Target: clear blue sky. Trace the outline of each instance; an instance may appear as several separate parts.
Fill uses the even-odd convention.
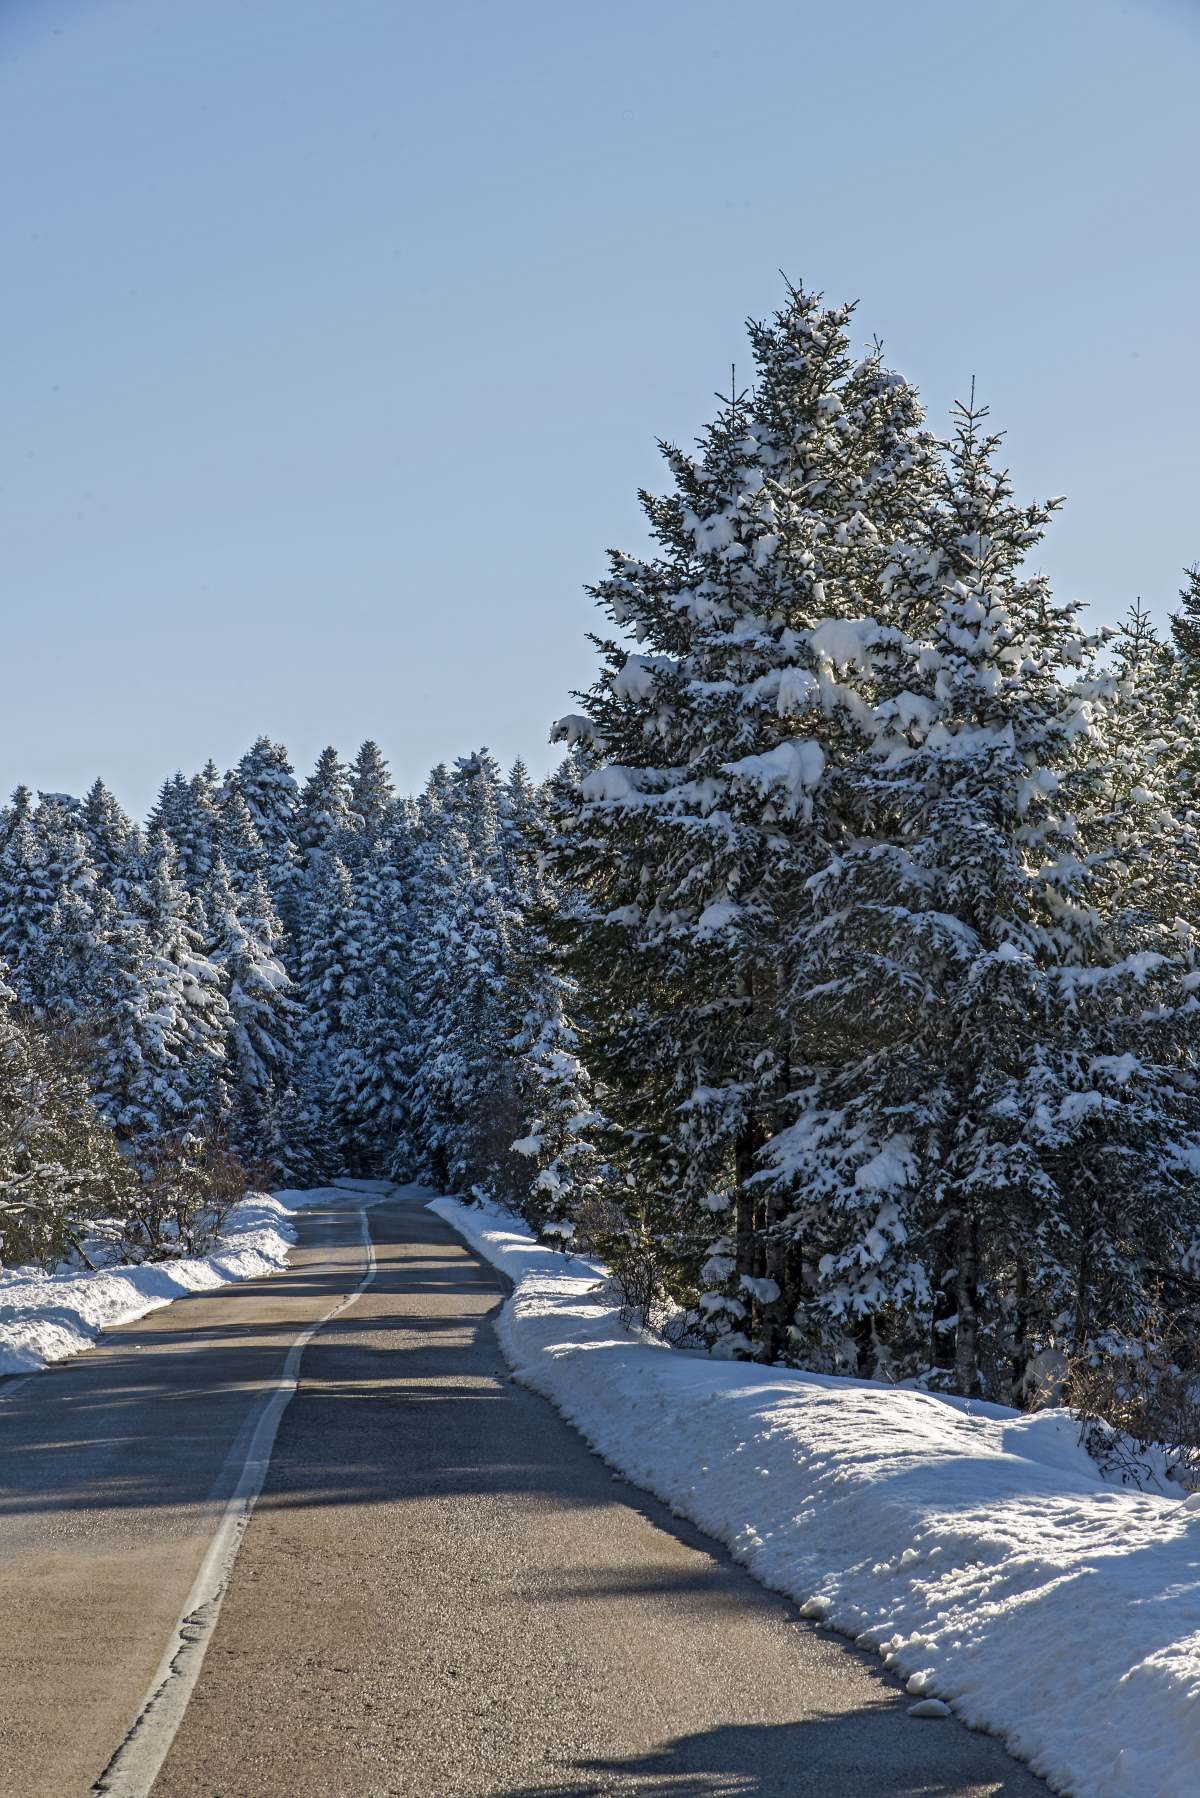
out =
[[[602,573],[604,547],[641,541],[634,491],[659,480],[655,437],[690,438],[744,347],[742,319],[773,309],[787,275],[860,302],[859,323],[922,388],[935,424],[975,374],[1024,490],[1070,496],[1042,560],[1059,588],[1111,619],[1137,591],[1162,615],[1200,547],[1200,0],[908,0],[603,0],[441,0],[427,7],[386,0],[0,0],[0,543],[5,613],[0,782],[79,791],[99,771],[140,812],[164,774],[214,756],[224,767],[261,731],[287,742],[302,773],[328,740],[347,753],[372,734],[408,786],[434,761],[481,743],[548,767],[547,727],[592,670],[584,582]]]

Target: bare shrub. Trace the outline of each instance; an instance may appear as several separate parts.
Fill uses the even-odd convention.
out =
[[[630,1243],[625,1252],[614,1259],[611,1270],[623,1323],[644,1326],[652,1322],[655,1314],[661,1308],[666,1297],[661,1260],[653,1251],[651,1245]]]
[[[572,1241],[572,1248],[604,1258],[612,1252],[613,1245],[620,1245],[629,1239],[629,1227],[625,1212],[610,1194],[602,1191],[582,1195],[573,1213],[575,1231]]]
[[[163,1137],[155,1144],[153,1161],[124,1220],[124,1247],[131,1256],[144,1262],[203,1253],[217,1235],[231,1207],[245,1194],[249,1183],[248,1169],[220,1136],[188,1130]]]
[[[1180,1363],[1191,1359],[1186,1346],[1194,1336],[1194,1319],[1164,1319],[1159,1311],[1153,1312],[1140,1336],[1105,1351],[1074,1357],[1068,1364],[1069,1409],[1080,1425],[1080,1439],[1105,1473],[1117,1473],[1124,1482],[1142,1487],[1155,1478],[1155,1463],[1164,1464],[1168,1476],[1190,1487],[1200,1485],[1200,1379],[1195,1368]]]

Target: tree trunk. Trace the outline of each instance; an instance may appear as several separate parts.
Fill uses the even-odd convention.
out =
[[[960,1396],[969,1397],[977,1393],[979,1385],[978,1362],[978,1235],[975,1220],[962,1213],[959,1217],[956,1242],[957,1256],[956,1291],[958,1315],[955,1352],[955,1387]]]
[[[955,1300],[953,1288],[944,1280],[934,1287],[933,1310],[930,1334],[930,1363],[933,1368],[950,1372],[955,1363],[953,1328],[951,1322],[955,1314]]]
[[[1014,1299],[1014,1325],[1010,1361],[1011,1368],[1010,1401],[1016,1408],[1024,1408],[1030,1399],[1027,1384],[1029,1365],[1028,1314],[1028,1273],[1024,1261],[1019,1261],[1016,1272]]]
[[[787,1348],[787,1330],[798,1298],[794,1290],[800,1258],[796,1241],[784,1235],[782,1227],[790,1208],[791,1196],[786,1193],[772,1193],[766,1204],[767,1237],[764,1245],[763,1268],[765,1277],[774,1280],[780,1295],[763,1307],[763,1330],[765,1359],[777,1361]]]
[[[1072,1354],[1077,1357],[1083,1354],[1088,1339],[1090,1324],[1090,1295],[1089,1291],[1090,1269],[1089,1242],[1085,1239],[1080,1249],[1073,1326]]]
[[[858,1378],[871,1379],[877,1376],[877,1346],[874,1324],[874,1316],[870,1313],[864,1313],[855,1320],[851,1333],[856,1346],[856,1373]]]
[[[757,1127],[752,1115],[743,1127],[735,1146],[735,1176],[737,1183],[736,1222],[736,1270],[739,1276],[745,1275],[753,1277],[757,1240],[755,1195],[747,1183],[756,1170],[755,1153],[757,1146]]]

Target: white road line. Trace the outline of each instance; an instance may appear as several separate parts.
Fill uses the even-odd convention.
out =
[[[366,1213],[373,1206],[363,1205],[358,1212],[366,1258],[365,1272],[357,1289],[308,1327],[292,1342],[277,1384],[264,1403],[248,1447],[237,1486],[227,1504],[150,1687],[126,1737],[91,1791],[95,1798],[147,1798],[181,1724],[202,1666],[247,1526],[266,1477],[280,1420],[296,1389],[301,1354],[317,1333],[358,1299],[374,1280],[377,1266]],[[394,1195],[385,1194],[373,1202],[379,1204]]]

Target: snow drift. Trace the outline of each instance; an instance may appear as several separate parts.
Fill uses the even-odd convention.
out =
[[[996,1733],[1058,1791],[1096,1798],[1193,1798],[1200,1786],[1200,1496],[1184,1501],[1113,1488],[1100,1477],[1064,1411],[1032,1415],[870,1383],[721,1362],[658,1345],[624,1327],[598,1267],[540,1245],[510,1216],[444,1199],[431,1206],[516,1285],[498,1325],[501,1344],[519,1379],[551,1399],[608,1462],[726,1545],[761,1582],[796,1599],[804,1611],[877,1651],[915,1699],[943,1699],[966,1724]]]
[[[130,1322],[184,1295],[281,1270],[297,1235],[290,1219],[299,1194],[286,1192],[280,1195],[252,1194],[230,1210],[221,1235],[207,1256],[141,1265],[118,1265],[98,1270],[46,1273],[30,1268],[0,1269],[0,1375],[30,1372],[91,1347],[102,1330]]]

